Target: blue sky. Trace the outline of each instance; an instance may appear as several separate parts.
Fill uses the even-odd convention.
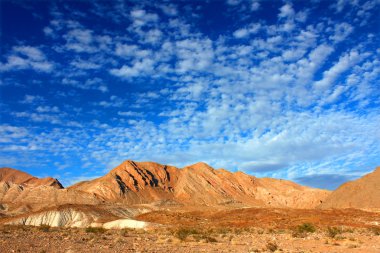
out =
[[[343,182],[356,178],[380,165],[380,93],[379,0],[355,1],[259,1],[253,0],[195,1],[12,1],[2,0],[1,5],[1,51],[0,68],[1,80],[0,165],[21,169],[38,176],[55,176],[67,185],[77,181],[100,176],[124,160],[153,161],[180,167],[203,160],[216,168],[224,168],[234,171],[239,170],[261,177],[266,176],[289,179],[306,185],[333,189]]]

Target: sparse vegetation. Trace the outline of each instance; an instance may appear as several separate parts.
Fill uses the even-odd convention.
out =
[[[176,231],[175,236],[182,241],[184,241],[188,236],[196,234],[200,234],[198,233],[200,232],[194,229],[191,229],[183,228]]]
[[[106,232],[107,230],[101,227],[87,227],[85,230],[86,233],[96,233],[101,234]]]
[[[43,232],[49,232],[51,227],[48,225],[41,225],[40,227],[39,225],[39,230]]]
[[[297,229],[298,231],[302,233],[303,232],[309,233],[313,233],[317,230],[316,229],[314,225],[310,223],[303,223],[303,224],[298,226]]]
[[[209,243],[209,242],[214,243],[212,242],[217,242],[217,239],[214,237],[210,235],[212,230],[207,230],[201,231],[194,229],[183,228],[178,230],[175,233],[175,237],[176,237],[182,241],[183,241],[187,240],[190,235],[193,239],[194,240],[198,242],[203,241]]]
[[[300,225],[296,227],[296,228],[293,232],[293,237],[298,237],[302,238],[307,236],[308,233],[314,233],[316,230],[315,226],[313,224],[309,223],[304,223]]]
[[[202,234],[195,234],[197,235],[193,235],[195,240],[198,242],[202,240],[208,243],[211,242],[211,243],[216,242],[217,242],[217,239],[213,237]]]
[[[343,233],[342,229],[335,227],[328,227],[327,230],[327,235],[331,238],[336,238],[336,236]]]
[[[227,228],[219,228],[221,229],[217,229],[216,232],[218,234],[225,234],[223,235],[230,233],[231,231],[231,229]]]
[[[380,227],[372,227],[369,229],[374,235],[379,236],[380,236]]]
[[[267,247],[265,248],[271,252],[276,252],[274,251],[278,250],[278,246],[276,242],[268,242],[266,246]]]
[[[125,237],[134,232],[136,231],[134,229],[124,228],[125,229],[121,229],[119,232],[120,235]]]

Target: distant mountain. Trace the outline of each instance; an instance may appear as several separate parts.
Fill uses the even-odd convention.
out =
[[[42,178],[38,178],[31,175],[22,171],[10,168],[0,168],[0,182],[4,182],[17,184],[23,186],[51,186],[58,189],[62,189],[63,187],[61,183],[56,179],[50,177]]]
[[[24,172],[10,168],[0,168],[0,203],[1,207],[0,209],[8,213],[8,214],[13,213],[13,214],[22,213],[32,210],[39,210],[47,207],[56,206],[64,204],[95,204],[100,202],[94,195],[82,192],[78,192],[74,190],[64,189],[61,183],[56,179],[50,177],[42,178],[38,178]]]
[[[337,208],[335,209],[346,208],[351,208],[373,210],[380,210],[380,166],[376,170],[354,181],[347,182],[342,185],[329,196],[326,199],[318,208],[326,209]]]
[[[241,172],[232,173],[223,169],[215,169],[204,163],[199,163],[179,169],[174,167],[151,162],[136,162],[127,160],[104,176],[90,181],[81,182],[68,188],[83,192],[92,193],[100,199],[115,202],[122,202],[127,204],[160,203],[167,203],[185,205],[236,206],[278,207],[301,208],[314,208],[324,201],[330,192],[325,190],[315,189],[299,185],[290,181],[267,178],[257,178]]]

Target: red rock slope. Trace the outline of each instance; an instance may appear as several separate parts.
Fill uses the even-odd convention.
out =
[[[91,181],[82,182],[68,188],[95,194],[98,197],[106,200],[119,201],[129,204],[148,203],[159,201],[171,201],[187,205],[220,205],[272,207],[313,208],[320,204],[330,193],[329,191],[304,187],[289,181],[266,178],[258,178],[239,172],[234,173],[221,169],[216,170],[204,163],[199,163],[179,169],[175,167],[151,162],[136,162],[127,160],[104,176]]]
[[[380,166],[376,170],[354,181],[347,182],[342,185],[329,196],[318,208],[327,209],[352,208],[370,210],[380,210]]]

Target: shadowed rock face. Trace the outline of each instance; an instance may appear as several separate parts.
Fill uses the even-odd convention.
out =
[[[10,168],[0,168],[0,182],[11,183],[17,184],[23,186],[51,186],[58,189],[62,189],[63,187],[61,183],[56,179],[50,177],[42,178],[38,178],[24,172]]]
[[[346,208],[353,208],[371,210],[380,210],[380,166],[376,170],[354,181],[347,182],[342,185],[329,196],[318,208],[326,209],[337,208],[335,209]]]
[[[82,182],[68,188],[93,194],[102,199],[122,202],[130,204],[145,203],[167,200],[186,205],[210,205],[254,206],[277,207],[306,208],[313,208],[320,204],[331,192],[327,191],[305,187],[289,181],[266,178],[257,178],[240,172],[234,173],[221,169],[216,170],[204,163],[199,163],[179,169],[175,167],[151,162],[136,162],[128,160],[112,170],[106,175],[91,181]]]

